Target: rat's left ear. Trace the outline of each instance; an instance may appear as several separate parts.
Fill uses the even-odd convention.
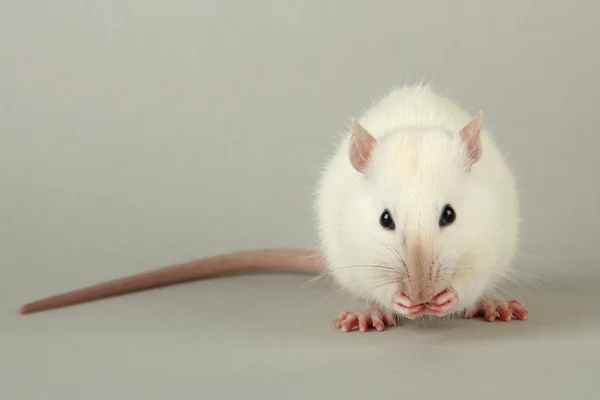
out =
[[[461,141],[465,147],[467,159],[467,168],[469,168],[481,158],[482,152],[481,138],[482,122],[483,115],[482,111],[478,111],[475,117],[461,130],[459,135]]]

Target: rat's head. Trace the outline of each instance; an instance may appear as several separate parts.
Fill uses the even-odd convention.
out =
[[[352,215],[346,215],[342,223],[345,230],[352,232],[352,240],[346,244],[364,267],[355,269],[361,276],[355,276],[353,286],[359,285],[363,294],[372,300],[389,304],[395,294],[404,293],[413,304],[427,303],[445,289],[459,285],[464,274],[460,274],[460,265],[470,254],[474,244],[485,231],[485,214],[480,203],[483,199],[473,177],[483,154],[481,138],[482,116],[481,112],[457,132],[449,132],[438,129],[405,130],[391,133],[378,140],[356,121],[353,122],[349,156],[350,162],[360,177],[355,197],[349,200],[348,212]]]

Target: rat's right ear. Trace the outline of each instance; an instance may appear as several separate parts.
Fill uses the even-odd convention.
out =
[[[376,144],[376,140],[355,118],[352,123],[352,132],[349,156],[352,166],[359,172],[363,173],[370,159],[371,154]]]

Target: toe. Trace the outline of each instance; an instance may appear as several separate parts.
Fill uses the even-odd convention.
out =
[[[339,329],[346,318],[348,316],[349,312],[343,312],[339,314],[332,322],[335,326],[338,330]]]
[[[342,312],[338,315],[337,320],[342,321],[348,316],[349,312]]]
[[[368,329],[369,323],[371,318],[365,315],[360,315],[358,318],[358,322],[359,330],[362,332],[366,332]]]
[[[358,316],[354,314],[349,314],[344,320],[341,325],[342,331],[344,332],[348,332],[350,331],[357,325],[358,321]]]
[[[512,311],[507,304],[501,303],[503,304],[498,305],[497,310],[499,313],[499,317],[504,321],[510,321],[512,317]]]
[[[509,307],[511,308],[513,316],[518,319],[521,320],[526,320],[528,315],[528,311],[523,305],[516,302],[509,302]]]
[[[486,307],[485,314],[485,319],[490,322],[492,322],[496,320],[499,316],[499,314],[495,306],[490,306],[492,307]]]
[[[381,316],[379,315],[373,315],[371,319],[372,319],[372,323],[373,327],[379,331],[382,331],[385,327],[384,323]]]
[[[465,311],[465,318],[469,319],[473,318],[477,315],[478,315],[480,309],[478,305],[475,306],[470,308]]]
[[[388,313],[384,313],[386,314],[383,314],[383,319],[386,325],[392,327],[392,326],[396,326],[396,321],[395,317]]]
[[[524,304],[522,300],[520,299],[514,299],[509,302],[510,303],[515,303],[523,307],[524,307]]]

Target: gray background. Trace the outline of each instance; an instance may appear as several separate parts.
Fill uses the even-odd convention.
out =
[[[600,112],[597,6],[591,1],[568,2],[526,1],[513,2],[305,1],[164,1],[118,0],[90,2],[59,0],[51,2],[2,2],[0,10],[0,182],[1,186],[0,261],[0,399],[35,399],[362,398],[507,398],[595,398],[600,391],[597,374],[600,334],[597,202],[600,184],[597,176]],[[524,223],[517,267],[533,276],[505,289],[528,302],[531,319],[525,323],[493,323],[470,321],[405,326],[381,333],[343,334],[330,327],[332,317],[356,303],[321,281],[301,287],[311,277],[278,275],[232,277],[177,286],[40,314],[19,317],[16,312],[23,303],[66,290],[176,262],[232,250],[268,246],[312,246],[315,241],[310,198],[319,169],[351,117],[395,84],[428,80],[474,113],[480,108],[508,154],[520,181]]]

